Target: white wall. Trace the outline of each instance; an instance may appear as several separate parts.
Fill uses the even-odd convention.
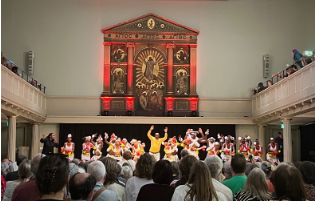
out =
[[[103,50],[101,29],[151,12],[172,20],[200,31],[198,39],[198,50],[197,91],[201,98],[247,98],[251,95],[250,90],[262,80],[262,55],[267,53],[271,55],[271,73],[280,71],[285,68],[285,64],[292,62],[290,51],[295,48],[301,51],[315,49],[315,0],[239,0],[217,1],[157,1],[117,0],[88,0],[26,0],[22,1],[12,0],[2,0],[1,4],[2,42],[1,49],[6,57],[14,61],[20,68],[25,66],[25,52],[32,50],[35,54],[35,78],[47,86],[47,94],[57,96],[88,96],[95,97],[100,95],[102,91],[103,69]]]

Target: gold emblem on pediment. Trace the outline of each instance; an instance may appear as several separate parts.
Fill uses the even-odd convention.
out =
[[[155,26],[155,21],[151,18],[147,21],[147,25],[149,29],[153,29]]]

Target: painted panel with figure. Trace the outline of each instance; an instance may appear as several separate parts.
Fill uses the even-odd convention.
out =
[[[183,67],[177,67],[175,73],[175,91],[176,95],[188,95],[189,93],[189,76],[187,68]]]
[[[126,67],[122,66],[114,66],[110,69],[112,69],[111,74],[111,84],[112,94],[117,94],[115,95],[124,94],[126,91]]]

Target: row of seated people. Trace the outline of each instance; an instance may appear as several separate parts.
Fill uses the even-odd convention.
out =
[[[294,73],[299,69],[297,68],[302,68],[307,65],[315,61],[315,51],[313,51],[314,54],[313,59],[314,57],[313,61],[311,58],[306,58],[299,52],[295,49],[292,50],[292,55],[294,62],[293,64],[288,66],[285,71],[281,72],[276,73],[278,74],[273,74],[271,78],[267,81],[266,82],[266,87],[261,81],[255,89],[253,89],[253,95],[254,95],[270,87],[275,83],[279,81],[279,77],[281,80],[288,77],[290,75]],[[276,78],[276,82],[272,81],[275,79],[273,78]]]
[[[154,157],[148,153],[143,154],[134,167],[130,164],[134,162],[130,151],[126,151],[123,156],[126,161],[122,164],[109,157],[103,157],[96,161],[81,162],[77,159],[70,161],[64,154],[50,154],[46,156],[38,153],[32,160],[19,156],[17,174],[14,181],[9,181],[8,176],[13,175],[4,171],[3,167],[7,167],[8,159],[2,160],[1,191],[1,200],[22,200],[26,201],[45,200],[79,200],[112,201],[163,201],[167,200],[178,201],[190,200],[195,201],[209,201],[276,200],[315,200],[315,164],[311,162],[286,162],[275,165],[261,159],[258,163],[247,163],[245,157],[241,154],[234,155],[231,160],[224,163],[217,155],[208,156],[203,162],[189,154],[187,150],[182,150],[180,162],[170,162],[166,160],[155,161]]]
[[[18,66],[15,66],[14,62],[10,60],[6,59],[2,54],[1,60],[1,64],[4,66],[5,66],[17,75],[21,77],[22,79],[23,77],[21,73],[19,73],[19,71],[22,72],[24,71],[20,70]],[[28,82],[33,86],[40,90],[41,92],[43,88],[42,85],[43,84],[38,84],[36,79],[29,77],[31,79]]]

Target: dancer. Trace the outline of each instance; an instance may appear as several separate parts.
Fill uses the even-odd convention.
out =
[[[245,139],[245,140],[249,147],[250,149],[252,146],[252,144],[251,137],[246,134]]]
[[[83,139],[86,141],[82,144],[82,151],[81,160],[90,161],[90,149],[94,147],[94,145],[90,142],[91,140],[91,136],[87,136]]]
[[[215,142],[216,144],[215,139],[215,138],[212,137],[208,139],[209,140],[205,142],[207,142],[207,147],[206,151],[212,151],[215,146]]]
[[[44,143],[43,150],[42,149],[42,154],[49,154],[54,153],[53,151],[54,147],[58,148],[58,144],[54,138],[55,138],[55,137],[54,133],[49,133],[49,134],[45,139],[45,135],[42,135],[42,138],[40,140],[41,143]]]
[[[65,152],[68,156],[69,161],[70,160],[73,160],[74,159],[74,155],[75,143],[72,142],[72,135],[70,134],[68,134],[67,138],[67,142],[64,143],[64,148],[63,146],[61,151],[62,151],[63,154]]]
[[[231,159],[231,156],[234,155],[234,146],[231,142],[231,138],[230,138],[226,136],[225,137],[225,142],[222,146],[222,152],[221,157],[224,162],[225,162]]]
[[[153,124],[147,134],[148,137],[151,141],[151,146],[149,152],[149,154],[153,155],[156,161],[159,161],[160,159],[160,151],[161,143],[167,139],[168,138],[168,134],[167,133],[168,129],[169,128],[165,127],[164,132],[165,132],[165,136],[163,138],[159,138],[159,133],[155,133],[155,137],[151,136],[151,133],[154,128],[154,126]]]
[[[90,159],[93,160],[94,160],[94,161],[99,159],[102,155],[102,149],[104,144],[103,142],[103,138],[102,138],[100,133],[98,137],[99,138],[97,138],[95,143],[93,140],[95,136],[96,138],[97,134],[98,133],[94,134],[93,133],[91,141],[94,146],[95,150],[93,152],[94,156]]]
[[[246,159],[246,161],[249,161],[249,152],[250,148],[248,144],[245,140],[245,137],[239,137],[239,139],[241,143],[239,147],[239,151],[238,152],[244,155]]]
[[[133,159],[136,163],[137,162],[141,155],[144,154],[144,146],[141,144],[139,143],[141,142],[134,139],[131,142],[132,146],[133,144],[132,149],[132,153]]]
[[[175,135],[174,137],[169,139],[167,143],[161,143],[165,145],[165,150],[164,148],[165,154],[165,155],[164,159],[170,161],[170,162],[175,161],[176,163],[179,159],[178,158],[177,151],[178,153],[177,142]]]
[[[107,156],[119,161],[122,160],[122,156],[121,158],[122,152],[121,143],[121,139],[119,138],[116,139],[116,137],[114,133],[114,137],[112,133],[111,140],[112,143],[114,139],[115,140],[114,144],[107,141],[108,137],[106,133],[105,137],[105,141],[109,146],[107,150],[108,153]]]
[[[262,147],[259,143],[258,139],[256,139],[256,141],[252,144],[254,144],[253,153],[253,158],[255,161],[259,161],[259,157],[263,156],[262,155]]]
[[[278,149],[278,144],[276,143],[274,138],[272,137],[271,136],[270,141],[271,141],[269,145],[268,146],[267,151],[267,155],[266,155],[268,162],[271,158],[274,162],[278,162],[278,158],[276,156],[278,153],[279,147]]]
[[[122,153],[124,153],[126,151],[130,151],[132,147],[132,145],[128,143],[127,139],[125,138],[121,141],[122,145],[121,143]]]

